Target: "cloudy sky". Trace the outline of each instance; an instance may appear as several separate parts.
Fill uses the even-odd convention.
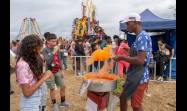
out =
[[[47,31],[53,32],[59,36],[64,35],[69,35],[71,32],[73,19],[77,17],[81,17],[81,1],[83,0],[10,0],[10,35],[11,39],[18,35],[22,22],[25,17],[29,17],[36,18],[42,34]],[[174,19],[172,10],[169,7],[176,4],[176,0],[92,0],[93,2],[96,6],[96,19],[99,20],[100,24],[104,29],[107,34],[111,36],[115,34],[119,34],[119,21],[124,18],[124,16],[128,14],[129,12],[133,12],[140,13],[147,8],[149,8],[152,12],[161,17],[164,18]]]

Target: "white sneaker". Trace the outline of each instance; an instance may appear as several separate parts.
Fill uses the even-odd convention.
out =
[[[82,75],[81,72],[78,72],[78,76]]]
[[[54,105],[53,103],[52,110],[53,111],[59,111],[59,107],[57,103],[55,103]]]
[[[58,106],[63,107],[69,107],[70,105],[70,103],[69,103],[65,101],[65,102],[60,103],[60,105]]]
[[[161,81],[163,81],[163,77],[161,76],[156,80]]]
[[[157,81],[160,81],[161,77],[160,75],[157,79]]]
[[[163,77],[162,76],[160,81],[163,81]]]

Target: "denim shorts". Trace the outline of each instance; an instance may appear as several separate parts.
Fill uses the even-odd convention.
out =
[[[40,111],[39,108],[41,106],[45,106],[46,104],[46,94],[47,90],[46,90],[47,88],[45,82],[38,88],[39,89],[35,91],[30,97],[26,97],[22,94],[21,93],[20,104],[20,111]]]

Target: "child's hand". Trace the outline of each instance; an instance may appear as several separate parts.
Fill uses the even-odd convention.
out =
[[[58,45],[57,47],[56,45],[53,50],[53,54],[55,54],[59,49]]]
[[[61,71],[61,77],[64,77],[64,73],[65,72]]]

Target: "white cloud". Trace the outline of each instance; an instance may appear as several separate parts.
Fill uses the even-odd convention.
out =
[[[22,20],[26,17],[32,17],[36,18],[42,32],[43,33],[47,31],[49,31],[55,33],[60,36],[61,34],[66,33],[71,33],[73,19],[81,16],[81,1],[83,0],[11,0],[10,3],[10,26],[11,38],[13,35],[13,37],[17,35],[21,26]],[[148,8],[152,11],[157,15],[164,18],[173,18],[172,10],[168,9],[170,5],[176,4],[176,0],[92,0],[93,2],[96,6],[96,17],[102,25],[107,34],[112,36],[114,34],[119,34],[119,20],[120,20],[125,17],[124,16],[130,12],[135,12],[140,13],[147,8]]]

